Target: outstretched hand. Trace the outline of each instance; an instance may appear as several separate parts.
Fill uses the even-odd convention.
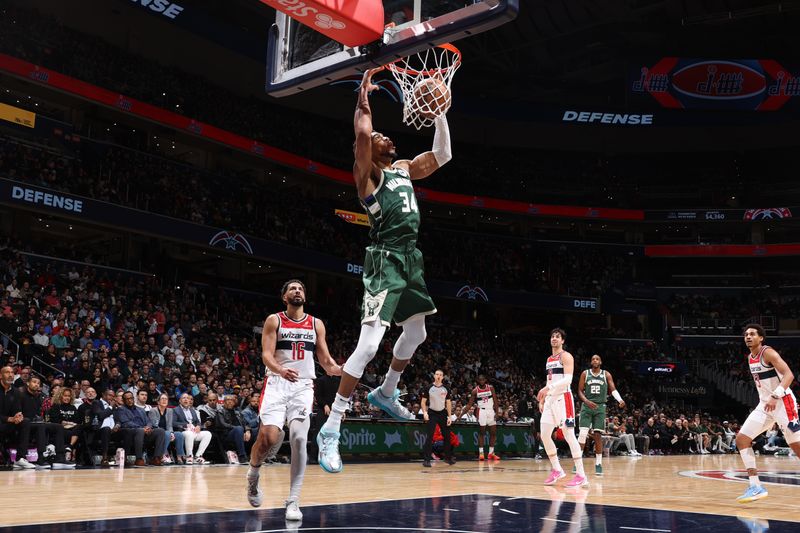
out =
[[[365,88],[368,93],[379,88],[378,86],[372,83],[372,77],[384,68],[383,66],[375,68],[366,70],[364,74],[362,79],[361,88]]]

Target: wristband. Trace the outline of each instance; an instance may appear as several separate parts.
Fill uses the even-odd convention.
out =
[[[780,399],[784,397],[786,395],[786,391],[783,386],[779,385],[779,386],[775,388],[771,394],[772,397],[776,399]]]
[[[613,390],[611,394],[614,399],[619,402],[623,402],[623,400],[620,394],[617,390]]]

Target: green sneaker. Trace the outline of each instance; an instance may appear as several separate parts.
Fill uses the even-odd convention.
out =
[[[595,467],[595,472],[596,476],[602,476],[603,474],[603,469],[601,464],[596,464]]]

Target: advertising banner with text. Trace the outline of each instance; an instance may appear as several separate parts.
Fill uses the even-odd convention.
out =
[[[222,249],[226,251],[342,276],[362,277],[363,264],[313,250],[299,248],[233,231],[196,224],[190,222],[65,193],[16,181],[0,178],[0,205],[11,205],[41,212],[73,218],[81,221],[198,245]],[[428,284],[431,294],[436,297],[454,298],[487,302],[503,305],[595,313],[600,312],[600,301],[595,298],[495,290],[485,291],[480,287],[456,283],[432,280]]]
[[[419,422],[362,421],[350,419],[343,421],[340,437],[340,453],[345,454],[400,454],[421,455],[427,438],[426,424]],[[533,443],[530,424],[507,424],[497,426],[496,449],[499,454],[513,454],[531,453]],[[461,444],[455,449],[457,453],[476,453],[478,449],[478,424],[457,423],[451,426],[451,430],[456,436]],[[488,431],[485,437],[488,443]]]

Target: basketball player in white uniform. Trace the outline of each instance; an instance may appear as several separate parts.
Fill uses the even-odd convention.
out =
[[[574,400],[570,389],[573,376],[574,358],[570,353],[563,350],[565,339],[565,331],[556,327],[550,333],[551,354],[546,361],[547,385],[538,392],[537,398],[542,415],[540,425],[541,436],[545,450],[552,464],[552,469],[544,485],[552,485],[566,475],[559,463],[556,446],[553,440],[553,431],[557,428],[563,428],[564,437],[569,446],[576,470],[576,474],[566,486],[573,487],[588,485],[582,462],[582,451],[574,431],[575,425],[575,415]]]
[[[313,381],[315,377],[314,354],[328,375],[341,375],[341,367],[335,363],[328,350],[323,322],[304,312],[305,296],[305,286],[301,281],[292,279],[284,284],[281,291],[281,297],[287,307],[285,312],[270,315],[265,322],[262,333],[262,357],[267,370],[262,391],[259,410],[260,426],[257,439],[251,451],[250,466],[247,476],[248,486],[247,494],[250,504],[257,508],[262,503],[263,494],[259,486],[259,469],[268,451],[281,437],[281,428],[288,423],[291,448],[290,492],[286,504],[286,520],[302,520],[302,515],[298,503],[307,461],[306,446],[313,400]]]
[[[796,398],[789,387],[794,382],[794,375],[780,355],[771,347],[764,345],[765,333],[763,327],[757,324],[748,324],[744,330],[744,341],[749,350],[748,357],[749,367],[759,394],[759,403],[745,421],[736,437],[736,444],[750,480],[750,487],[736,500],[741,503],[748,503],[765,497],[769,494],[761,484],[757,474],[755,456],[751,446],[753,440],[777,423],[783,432],[786,441],[798,456],[800,456],[800,423]]]
[[[477,404],[479,411],[478,415],[479,433],[479,461],[484,461],[484,453],[485,431],[488,426],[490,435],[489,442],[489,452],[487,458],[490,460],[500,460],[499,456],[495,455],[494,450],[496,442],[496,425],[497,407],[499,403],[494,386],[486,384],[486,377],[480,374],[477,379],[478,386],[472,392],[467,405],[462,412],[462,417],[471,412],[472,404]]]

